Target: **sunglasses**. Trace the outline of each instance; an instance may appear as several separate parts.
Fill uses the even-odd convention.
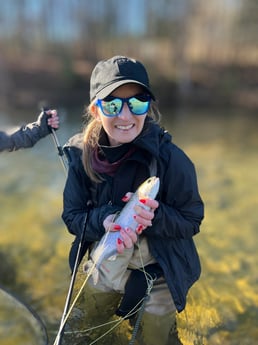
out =
[[[119,115],[122,111],[125,102],[133,115],[141,115],[146,114],[149,109],[151,100],[151,96],[147,94],[140,94],[132,97],[127,98],[123,98],[112,96],[110,95],[105,98],[100,100],[99,98],[96,103],[96,104],[101,110],[104,115],[108,117],[114,117]]]

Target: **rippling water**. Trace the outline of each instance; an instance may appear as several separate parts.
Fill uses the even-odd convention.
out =
[[[200,255],[203,269],[201,278],[189,292],[187,309],[179,315],[179,331],[185,345],[192,344],[252,345],[258,342],[258,276],[257,272],[258,260],[257,254],[258,202],[257,188],[258,182],[258,137],[257,133],[258,123],[255,116],[237,112],[224,112],[218,115],[200,111],[194,113],[183,112],[174,114],[171,122],[168,116],[164,118],[164,124],[173,135],[174,141],[185,150],[194,162],[198,173],[200,190],[206,206],[206,216],[196,242]],[[73,238],[67,232],[60,218],[62,207],[62,192],[65,180],[65,176],[54,146],[52,139],[48,136],[31,149],[10,153],[1,153],[0,158],[1,179],[0,188],[1,221],[0,228],[0,283],[16,294],[36,311],[47,327],[50,343],[54,338],[62,312],[70,278],[67,257]],[[80,128],[80,120],[72,123],[65,121],[57,133],[61,144]],[[12,307],[0,321],[0,336],[7,324],[12,322]]]

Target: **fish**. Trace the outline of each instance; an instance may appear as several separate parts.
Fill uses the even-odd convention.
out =
[[[128,227],[135,232],[139,224],[134,218],[135,213],[135,206],[139,205],[139,206],[148,210],[151,208],[140,202],[140,199],[148,198],[155,199],[158,193],[160,185],[160,181],[158,177],[154,176],[151,176],[140,185],[137,189],[135,193],[133,193],[130,199],[116,217],[115,216],[114,222],[124,228]],[[108,231],[102,238],[95,248],[91,254],[91,259],[94,269],[98,270],[104,260],[111,259],[115,259],[118,254],[116,246],[118,238],[120,238],[120,231],[112,232],[114,231]]]

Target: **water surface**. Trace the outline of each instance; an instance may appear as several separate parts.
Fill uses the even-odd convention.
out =
[[[257,254],[258,202],[257,190],[258,182],[258,137],[257,133],[258,123],[255,116],[244,112],[226,110],[217,114],[204,110],[195,112],[183,111],[164,116],[163,124],[173,135],[173,139],[194,161],[198,175],[200,191],[206,205],[205,218],[200,233],[196,237],[196,242],[200,255],[203,269],[201,278],[189,292],[187,309],[179,315],[179,331],[185,345],[191,344],[228,345],[252,345],[258,342],[258,276],[257,272],[258,260]],[[60,218],[62,210],[62,192],[65,181],[65,175],[51,137],[47,137],[37,144],[34,148],[10,153],[1,153],[0,158],[1,179],[0,188],[1,221],[0,226],[0,282],[28,304],[40,317],[47,327],[50,343],[54,338],[62,312],[70,278],[70,274],[67,257],[73,237],[68,233]],[[80,115],[73,116],[77,121],[65,120],[57,134],[62,144],[80,128]],[[4,325],[12,322],[12,313],[5,315]]]

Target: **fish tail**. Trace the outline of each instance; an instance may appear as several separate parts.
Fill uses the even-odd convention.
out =
[[[94,285],[96,285],[99,279],[99,272],[97,268],[95,263],[91,260],[89,260],[84,264],[83,269],[83,270],[88,276],[92,276],[93,281]]]

